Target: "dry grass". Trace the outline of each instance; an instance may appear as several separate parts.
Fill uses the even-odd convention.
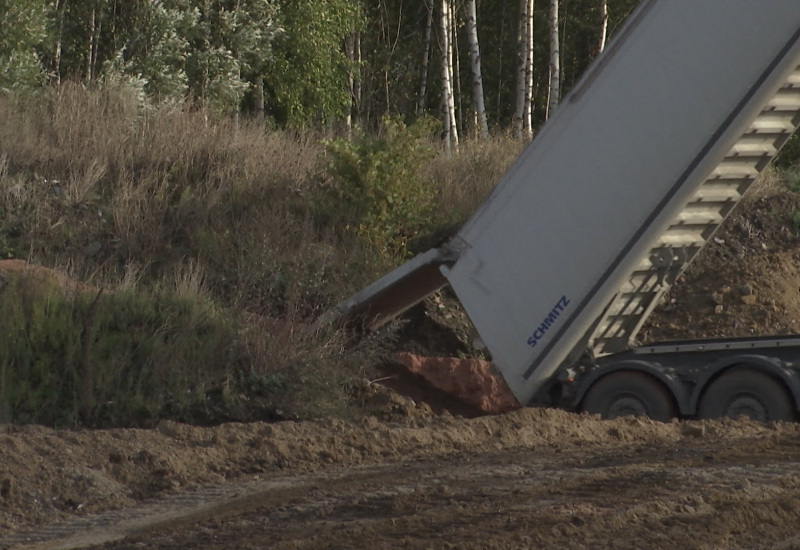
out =
[[[259,403],[260,410],[282,410],[286,416],[330,414],[343,411],[347,385],[370,369],[378,350],[345,346],[342,333],[332,330],[320,332],[309,329],[320,313],[370,282],[400,258],[387,259],[346,231],[317,224],[311,204],[319,199],[328,161],[319,134],[272,131],[252,122],[218,118],[190,104],[143,108],[136,97],[123,90],[88,91],[74,83],[25,100],[0,95],[0,256],[21,258],[65,271],[78,280],[105,288],[210,303],[239,321],[236,362],[217,372],[225,375],[205,388],[234,418],[247,417],[247,412],[233,414],[244,402]],[[435,179],[442,227],[432,231],[451,232],[456,220],[463,220],[486,195],[520,148],[505,137],[486,143],[464,143],[459,158],[441,154],[424,166],[422,177]]]
[[[455,157],[441,154],[431,162],[427,168],[429,175],[438,182],[441,204],[453,208],[458,219],[462,221],[473,212],[488,195],[523,149],[524,144],[514,141],[507,133],[491,137],[488,141],[465,141],[460,144],[460,153]]]

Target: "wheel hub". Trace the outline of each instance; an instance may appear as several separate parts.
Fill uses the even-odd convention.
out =
[[[769,418],[768,410],[760,400],[755,396],[748,394],[741,394],[734,397],[726,406],[725,415],[732,418],[744,417],[755,421],[766,422]]]
[[[633,396],[625,396],[617,399],[610,405],[608,412],[608,418],[612,419],[625,416],[648,416],[648,412],[643,402],[639,399]]]

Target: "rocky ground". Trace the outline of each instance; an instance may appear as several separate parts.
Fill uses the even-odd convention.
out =
[[[38,426],[0,426],[0,548],[567,548],[800,548],[800,424],[757,424],[741,420],[659,423],[633,417],[609,421],[555,410],[502,408],[486,416],[487,402],[459,400],[432,386],[437,381],[409,356],[388,367],[382,380],[367,382],[355,393],[364,415],[360,419],[307,422],[257,423],[196,427],[164,421],[153,430],[55,430]],[[790,214],[800,211],[800,200],[795,194],[775,193],[752,198],[727,224],[677,286],[642,333],[643,340],[695,337],[794,333],[800,320],[800,248]],[[464,346],[470,335],[460,315],[436,300],[417,313],[427,328],[408,350],[417,353]],[[476,361],[453,375],[462,394],[489,395],[497,389]]]

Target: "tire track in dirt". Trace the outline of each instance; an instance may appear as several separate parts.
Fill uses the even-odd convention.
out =
[[[736,447],[721,450],[711,442],[690,447],[629,445],[613,449],[558,451],[472,452],[437,460],[394,461],[376,465],[332,469],[316,474],[304,474],[186,493],[140,507],[64,523],[0,540],[0,544],[20,548],[76,548],[104,544],[104,548],[215,548],[268,547],[275,548],[359,547],[558,548],[766,548],[778,543],[791,544],[800,515],[800,456],[794,441],[744,441]]]

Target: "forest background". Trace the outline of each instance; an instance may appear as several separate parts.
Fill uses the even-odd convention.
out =
[[[142,101],[158,102],[195,101],[223,113],[241,113],[265,119],[277,128],[357,124],[375,130],[384,116],[401,116],[406,122],[427,114],[450,123],[440,114],[451,105],[454,128],[463,135],[481,135],[484,115],[493,130],[507,129],[521,122],[524,108],[530,110],[534,128],[546,118],[550,101],[557,101],[605,45],[607,35],[615,32],[639,0],[464,0],[0,0],[0,89],[31,90],[70,81],[96,87],[124,83],[140,91]]]

